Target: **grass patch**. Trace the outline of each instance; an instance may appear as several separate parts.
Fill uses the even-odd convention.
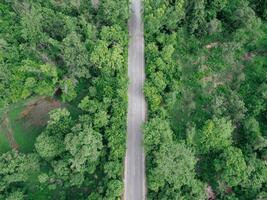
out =
[[[9,144],[8,140],[5,135],[4,130],[3,131],[1,127],[0,132],[0,153],[4,153],[10,150],[11,150],[11,148]]]
[[[0,153],[3,153],[15,148],[24,153],[28,153],[33,152],[34,146],[35,141],[37,136],[42,132],[46,125],[49,118],[49,112],[54,109],[66,107],[70,111],[72,118],[76,118],[80,115],[80,110],[76,107],[67,103],[62,103],[57,99],[49,97],[34,97],[11,105],[4,110],[0,110],[0,116],[2,121],[2,125],[0,127]]]
[[[36,137],[40,134],[45,127],[49,117],[48,113],[52,110],[63,106],[59,101],[54,99],[50,97],[36,97],[11,105],[5,110],[0,111],[2,119],[5,123],[0,130],[0,153],[6,152],[11,149],[10,146],[12,147],[17,146],[18,150],[25,153],[29,153],[33,151]]]
[[[36,138],[42,131],[44,127],[45,126],[39,126],[41,127],[35,126],[25,126],[26,123],[27,122],[22,119],[19,119],[20,114],[24,109],[24,107],[19,107],[15,109],[14,109],[9,112],[10,125],[13,133],[13,135],[19,147],[19,150],[22,152],[27,153],[32,152],[34,147],[34,143]]]

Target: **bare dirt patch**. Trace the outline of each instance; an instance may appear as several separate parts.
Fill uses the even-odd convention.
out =
[[[214,43],[207,44],[205,47],[205,48],[210,49],[218,47],[219,43],[218,45],[218,42],[212,42]]]
[[[252,52],[250,52],[246,53],[243,57],[244,62],[245,61],[249,61],[256,56],[256,54]]]
[[[213,190],[211,186],[209,184],[206,189],[206,193],[208,198],[208,200],[216,200],[216,195]]]
[[[34,126],[35,127],[44,127],[49,119],[49,112],[54,109],[62,107],[61,103],[57,100],[50,97],[43,97],[41,98],[36,100],[27,105],[24,110],[20,113],[19,119],[23,120],[24,122],[24,127],[27,128]]]

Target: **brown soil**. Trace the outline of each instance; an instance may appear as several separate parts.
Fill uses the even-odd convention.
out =
[[[208,200],[216,200],[216,195],[213,190],[211,186],[209,184],[206,189],[206,193],[208,198]]]
[[[24,127],[27,128],[32,127],[30,126],[40,127],[45,126],[47,122],[49,119],[49,112],[54,109],[62,107],[60,101],[58,101],[50,97],[43,97],[29,104],[20,114],[20,115],[19,119],[23,119],[24,121]]]
[[[215,48],[219,45],[218,42],[212,42],[214,43],[207,44],[205,47],[205,48],[210,49]]]
[[[233,192],[233,189],[231,187],[227,186],[225,190],[226,193],[229,194]]]
[[[256,56],[255,53],[251,52],[249,52],[245,54],[243,58],[244,61],[248,61],[255,57]]]

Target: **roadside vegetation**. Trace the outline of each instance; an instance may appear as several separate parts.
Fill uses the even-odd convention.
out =
[[[101,0],[97,8],[92,7],[91,0],[60,1],[56,0],[2,0],[0,4],[0,127],[0,199],[16,200],[81,199],[95,200],[100,199],[117,199],[123,194],[123,184],[122,180],[125,151],[127,97],[127,58],[128,36],[127,30],[128,10],[128,0],[115,1]]]
[[[148,199],[159,200],[181,199],[188,200],[214,199],[227,200],[258,200],[267,199],[267,168],[266,164],[267,154],[267,54],[267,1],[245,0],[200,0],[196,1],[184,0],[175,1],[167,0],[145,0],[144,18],[145,22],[145,42],[146,76],[145,92],[148,105],[148,121],[144,127],[148,193]]]

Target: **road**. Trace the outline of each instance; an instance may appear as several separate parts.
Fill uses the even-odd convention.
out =
[[[145,200],[145,161],[143,143],[143,135],[141,129],[142,125],[145,120],[146,112],[146,107],[145,100],[143,92],[143,85],[145,80],[144,59],[144,43],[143,24],[141,14],[142,7],[141,0],[131,0],[131,7],[132,13],[129,22],[129,33],[130,37],[128,53],[128,75],[130,82],[128,89],[128,105],[127,128],[127,146],[125,164],[125,189],[124,200]]]

